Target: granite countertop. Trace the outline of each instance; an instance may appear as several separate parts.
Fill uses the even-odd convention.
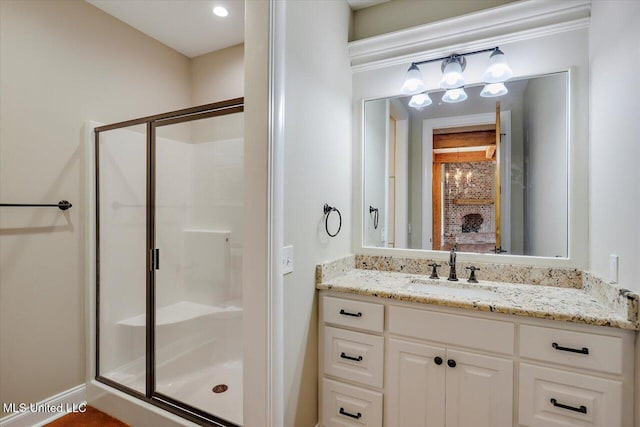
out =
[[[638,323],[631,320],[621,312],[617,312],[604,302],[580,288],[505,283],[480,280],[478,284],[468,284],[466,280],[461,278],[459,282],[447,282],[446,278],[438,281],[431,281],[426,275],[373,270],[346,269],[332,277],[322,277],[317,283],[317,289],[326,290],[412,302],[538,318],[548,319],[633,330],[638,330]],[[474,289],[469,292],[460,288]]]

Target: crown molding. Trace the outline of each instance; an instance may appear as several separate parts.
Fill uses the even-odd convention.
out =
[[[591,0],[524,0],[470,14],[348,43],[353,72],[360,72],[405,63],[429,59],[449,54],[453,51],[460,52],[494,46],[498,42],[503,43],[539,37],[588,27],[590,19]]]

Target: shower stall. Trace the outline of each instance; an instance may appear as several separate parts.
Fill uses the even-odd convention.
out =
[[[202,425],[242,426],[242,236],[244,159],[243,134],[243,98],[95,127],[95,380]]]

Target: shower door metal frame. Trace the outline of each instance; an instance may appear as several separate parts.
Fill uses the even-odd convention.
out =
[[[206,426],[239,427],[235,424],[163,394],[155,391],[155,271],[152,253],[155,249],[155,234],[156,148],[156,128],[163,126],[242,112],[244,111],[244,97],[213,103],[101,126],[94,128],[95,180],[95,229],[96,289],[95,312],[96,317],[95,334],[95,377],[97,381],[200,425]],[[99,136],[101,132],[146,124],[146,239],[147,243],[146,254],[146,329],[145,338],[146,342],[145,361],[145,394],[100,375],[100,201]]]

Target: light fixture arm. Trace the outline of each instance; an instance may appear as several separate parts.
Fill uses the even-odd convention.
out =
[[[449,59],[450,60],[454,59],[463,58],[467,56],[473,55],[490,52],[494,52],[499,51],[499,47],[497,46],[493,48],[484,49],[460,54],[456,53],[442,57],[415,62],[412,62],[412,65],[416,65],[416,66],[425,64],[435,62],[441,61]]]

